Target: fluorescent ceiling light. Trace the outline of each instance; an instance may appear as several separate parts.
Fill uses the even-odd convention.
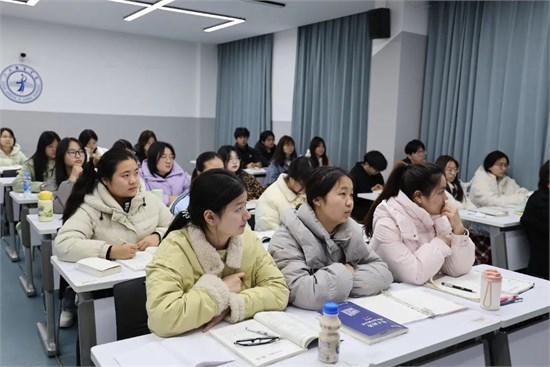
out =
[[[124,18],[125,21],[130,21],[134,20],[155,10],[174,1],[175,0],[161,0],[155,3],[156,4],[149,5],[143,9],[136,12]]]
[[[217,25],[209,27],[203,29],[204,32],[211,32],[222,29],[228,27],[245,22],[245,20],[241,19],[235,19],[235,20]]]
[[[37,4],[39,0],[26,0],[28,1],[23,0],[17,1],[19,0],[0,0],[0,1],[15,4],[22,5],[33,6]]]
[[[238,24],[245,22],[245,18],[240,18],[218,14],[199,11],[168,6],[165,6],[175,0],[161,0],[154,4],[131,0],[110,0],[108,1],[124,4],[138,6],[144,8],[124,18],[125,21],[131,21],[155,10],[161,10],[178,13],[203,17],[215,19],[226,20],[226,22],[210,27],[204,28],[204,32],[211,32]]]

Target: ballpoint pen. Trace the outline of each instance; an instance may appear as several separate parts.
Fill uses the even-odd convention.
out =
[[[442,282],[441,285],[446,287],[455,289],[472,293],[476,293],[473,290],[465,287],[459,286],[446,282]]]

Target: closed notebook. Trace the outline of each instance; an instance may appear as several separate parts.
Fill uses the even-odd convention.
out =
[[[372,344],[406,333],[408,328],[385,317],[362,307],[350,301],[338,304],[339,310],[339,318],[342,324],[342,327],[345,332],[368,344]]]
[[[378,295],[360,298],[356,298],[353,302],[360,306],[401,324],[405,324],[411,322],[444,315],[460,311],[466,309],[466,307],[429,293],[423,291],[417,288],[391,292],[385,291]]]
[[[79,270],[99,277],[111,275],[121,272],[121,265],[115,262],[103,259],[96,257],[90,257],[77,261],[77,269]]]
[[[265,366],[307,351],[307,348],[311,342],[318,339],[319,333],[319,327],[316,325],[311,325],[304,321],[290,314],[280,311],[272,311],[270,312],[260,312],[255,315],[254,319],[244,321],[231,325],[210,330],[209,333],[232,351],[248,362],[255,366]],[[276,341],[268,344],[249,346],[238,345],[234,343],[239,340],[256,338],[264,336],[253,331],[258,331],[274,337],[281,337]]]
[[[470,271],[469,273],[459,277],[443,276],[437,276],[425,284],[424,286],[474,301],[479,301],[481,292],[481,272],[477,271]],[[508,295],[517,295],[526,291],[534,287],[534,283],[522,281],[510,278],[503,277],[502,280],[501,292]],[[463,288],[461,289],[463,290],[455,288],[457,287]]]

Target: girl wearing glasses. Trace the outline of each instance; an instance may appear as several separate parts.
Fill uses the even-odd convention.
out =
[[[191,176],[180,167],[175,160],[175,151],[171,144],[163,142],[154,142],[148,150],[148,155],[146,160],[144,160],[140,168],[140,175],[143,179],[147,190],[161,189],[163,193],[163,201],[168,206],[180,195],[189,189],[191,180]]]
[[[446,181],[446,192],[448,203],[458,209],[465,209],[474,210],[476,207],[467,196],[462,184],[458,177],[459,169],[459,164],[457,160],[448,155],[442,155],[435,160],[435,165],[439,166],[443,170]]]
[[[66,203],[72,191],[74,184],[80,176],[83,170],[82,166],[87,160],[86,152],[79,140],[71,137],[62,139],[57,148],[55,163],[55,175],[44,185],[43,189],[54,193],[54,198],[53,205],[54,213],[62,214]]]
[[[163,337],[178,335],[202,326],[204,332],[223,320],[233,323],[253,317],[256,312],[284,310],[287,304],[289,292],[283,276],[255,233],[246,227],[250,215],[246,208],[247,194],[243,182],[232,173],[221,169],[212,169],[196,177],[191,185],[189,209],[178,214],[170,226],[153,260],[146,268],[148,326],[156,334]]]
[[[235,174],[244,182],[248,196],[248,200],[256,200],[262,195],[265,190],[265,187],[251,175],[249,174],[241,168],[241,162],[237,151],[234,146],[226,145],[221,147],[220,147],[217,153],[222,157],[226,169]]]
[[[479,167],[475,173],[470,186],[470,198],[474,204],[479,207],[490,206],[512,206],[524,204],[529,194],[528,190],[519,186],[516,181],[507,175],[507,171],[509,167],[509,160],[506,154],[498,150],[490,153],[484,159],[483,165]]]
[[[353,207],[353,182],[349,175],[340,168],[320,167],[312,171],[305,188],[307,201],[296,210],[286,210],[282,216],[282,225],[272,238],[269,247],[269,251],[284,275],[291,291],[290,302],[300,309],[320,310],[326,301],[343,302],[349,297],[359,297],[377,294],[391,284],[393,278],[386,265],[365,243],[360,225],[350,218]]]
[[[446,202],[446,180],[440,167],[430,163],[418,164],[406,164],[401,162],[396,165],[386,183],[382,192],[370,209],[364,221],[366,234],[370,237],[373,250],[386,262],[396,281],[419,285],[423,284],[440,271],[451,276],[460,276],[469,272],[474,261],[475,247],[463,225],[457,209]]]
[[[53,131],[44,131],[40,136],[37,145],[36,151],[23,165],[18,175],[12,184],[13,190],[17,192],[23,192],[23,179],[26,171],[30,173],[31,181],[31,191],[36,193],[43,190],[45,182],[49,181],[54,175],[56,151],[60,140],[58,134]]]
[[[0,130],[0,167],[10,166],[15,165],[22,165],[27,159],[23,153],[21,152],[19,144],[17,144],[13,131],[9,128],[3,126]]]

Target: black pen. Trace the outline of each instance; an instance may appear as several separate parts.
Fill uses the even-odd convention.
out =
[[[451,288],[455,289],[472,293],[476,293],[474,291],[468,288],[463,287],[451,284],[446,282],[442,282],[441,285]]]

